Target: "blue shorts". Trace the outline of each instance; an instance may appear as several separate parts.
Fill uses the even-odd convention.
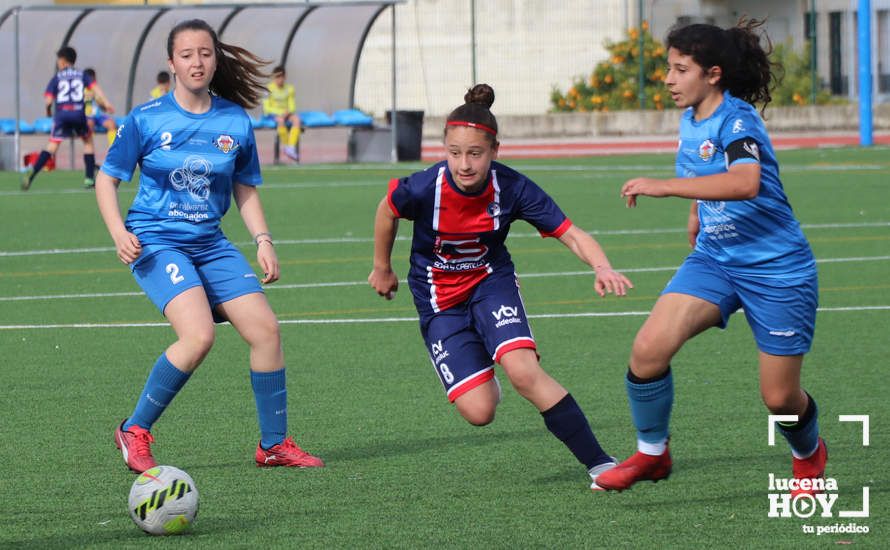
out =
[[[55,113],[50,138],[51,141],[61,142],[70,137],[83,137],[89,135],[89,129],[85,115],[83,110],[60,110]]]
[[[747,277],[728,273],[708,256],[694,251],[686,259],[661,294],[677,293],[695,296],[719,306],[722,319],[719,328],[725,328],[731,315],[742,307],[759,349],[767,354],[787,356],[806,354],[810,349],[813,337],[818,299],[818,285],[816,269],[781,276],[767,277]]]
[[[193,287],[203,286],[212,310],[218,305],[243,295],[262,291],[258,278],[241,252],[225,238],[213,244],[201,246],[144,245],[142,254],[131,266],[131,270],[140,287],[163,314],[168,303],[179,294]],[[218,322],[226,321],[214,312],[214,319]]]
[[[447,397],[452,403],[462,394],[494,378],[494,365],[506,352],[521,348],[536,349],[535,343],[519,291],[519,286],[514,273],[510,272],[506,275],[492,275],[480,282],[467,301],[440,312],[427,315],[421,318],[421,331],[434,367],[445,389]]]
[[[100,113],[91,116],[91,118],[97,127],[104,126],[105,121],[111,120],[110,116],[104,113]]]

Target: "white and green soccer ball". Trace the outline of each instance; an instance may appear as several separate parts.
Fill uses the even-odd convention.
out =
[[[136,525],[146,532],[153,535],[170,535],[182,533],[189,529],[195,520],[198,511],[199,497],[194,481],[187,473],[173,466],[162,465],[151,468],[139,475],[132,485],[129,495],[129,513]]]

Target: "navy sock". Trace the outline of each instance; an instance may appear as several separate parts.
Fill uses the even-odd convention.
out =
[[[147,380],[133,413],[123,426],[125,430],[133,425],[137,425],[145,429],[150,430],[154,423],[161,415],[189,378],[191,374],[178,370],[167,358],[166,353],[162,353],[156,362]]]
[[[638,445],[650,449],[660,447],[666,443],[669,433],[669,420],[672,408],[674,393],[671,370],[669,366],[667,371],[660,376],[649,379],[641,379],[635,376],[628,370],[626,381],[626,389],[628,394],[633,422],[637,430]]]
[[[95,175],[95,154],[84,154],[85,173],[85,177],[89,179],[93,179]]]
[[[778,427],[780,432],[786,439],[791,447],[793,454],[798,458],[802,458],[809,457],[817,449],[818,445],[819,430],[818,425],[818,409],[816,403],[812,397],[807,392],[808,403],[807,407],[803,415],[799,418],[797,422],[789,423],[778,422]]]
[[[45,150],[41,150],[40,154],[34,164],[33,169],[31,176],[32,180],[43,168],[51,157],[51,154]]]
[[[613,460],[610,456],[606,454],[599,444],[585,416],[571,394],[567,394],[564,398],[551,408],[541,413],[544,419],[545,424],[549,431],[567,446],[577,459],[589,469],[595,466]]]
[[[254,393],[261,436],[260,444],[265,450],[283,442],[287,431],[287,397],[285,368],[272,372],[250,372],[251,382]]]

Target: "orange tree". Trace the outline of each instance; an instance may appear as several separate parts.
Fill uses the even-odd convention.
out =
[[[626,40],[616,43],[606,42],[605,47],[609,53],[609,59],[598,63],[589,77],[576,77],[573,83],[564,93],[555,86],[551,94],[552,109],[558,112],[599,111],[639,109],[639,28],[632,28],[627,31]],[[773,83],[771,106],[804,105],[812,103],[812,80],[809,63],[809,42],[800,53],[795,51],[790,44],[776,44],[770,59],[783,68],[776,70],[777,79]],[[651,36],[648,25],[643,22],[644,108],[660,110],[673,105],[663,83],[667,64],[667,55],[665,47]],[[845,98],[833,97],[817,83],[816,104],[845,103]]]
[[[565,93],[555,87],[551,94],[551,102],[554,111],[570,112],[575,111],[603,111],[629,109],[636,109],[640,108],[638,79],[639,75],[640,43],[640,28],[632,28],[627,31],[626,39],[620,42],[614,43],[607,41],[604,45],[609,54],[609,59],[596,65],[589,77],[577,77]],[[663,82],[667,63],[666,48],[651,36],[647,22],[643,22],[642,29],[643,34],[644,102],[645,108],[662,110],[670,99],[664,88]]]

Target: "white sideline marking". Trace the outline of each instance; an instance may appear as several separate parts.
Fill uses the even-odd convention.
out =
[[[87,323],[28,325],[0,325],[0,330],[72,329],[127,328],[170,327],[168,322],[146,322],[144,323]],[[384,318],[298,319],[279,320],[279,324],[287,325],[361,324],[396,322],[418,322],[417,317],[390,317]],[[648,316],[650,311],[627,311],[623,312],[592,312],[533,314],[527,317],[534,319],[609,317]],[[871,311],[890,311],[890,305],[872,306],[826,307],[817,309],[818,312],[848,312]]]
[[[16,296],[0,296],[0,302],[72,299],[130,297],[141,297],[145,293],[132,291],[134,292],[89,293],[77,294],[34,295]],[[274,285],[268,286],[263,290],[279,290],[359,286],[368,285],[367,281],[341,281],[339,282],[302,283]],[[594,274],[591,270],[531,273],[523,273],[519,274],[520,279],[557,277],[580,276],[590,276]],[[880,261],[890,260],[890,256],[874,256],[870,257],[858,257],[817,259],[817,263],[834,263]],[[678,266],[629,268],[617,270],[623,273],[640,273],[674,271]],[[406,284],[407,280],[401,279],[399,284]]]
[[[143,292],[116,292],[114,293],[99,293],[17,296],[0,297],[0,302],[60,299],[101,298],[114,297],[134,297],[143,296]],[[340,281],[342,282],[303,283],[287,284],[268,286],[263,290],[278,290],[333,287],[362,286],[367,284],[367,281]],[[531,273],[520,274],[520,279],[571,276],[589,276],[595,274],[589,270],[575,271]],[[890,260],[890,256],[831,258],[817,260],[817,263],[834,263]],[[679,266],[618,269],[623,273],[636,273],[674,271]],[[399,283],[407,285],[407,281],[402,279]]]
[[[0,257],[14,257],[67,254],[100,253],[115,252],[115,247],[88,247],[84,248],[66,248],[20,251],[0,251]],[[354,243],[373,243],[373,237],[335,237],[331,238],[303,239],[281,239],[275,241],[276,246],[287,245],[333,244]],[[601,230],[588,231],[589,234],[596,236],[651,235],[686,233],[686,228],[655,228],[651,229]],[[879,222],[847,223],[803,224],[800,226],[805,230],[830,229],[849,229],[883,227],[890,227],[890,220]],[[519,232],[508,235],[510,239],[521,238],[540,238],[540,234],[536,232]],[[252,241],[234,242],[237,246],[246,247],[255,245]],[[408,241],[412,237],[402,234],[395,239],[399,241]]]

